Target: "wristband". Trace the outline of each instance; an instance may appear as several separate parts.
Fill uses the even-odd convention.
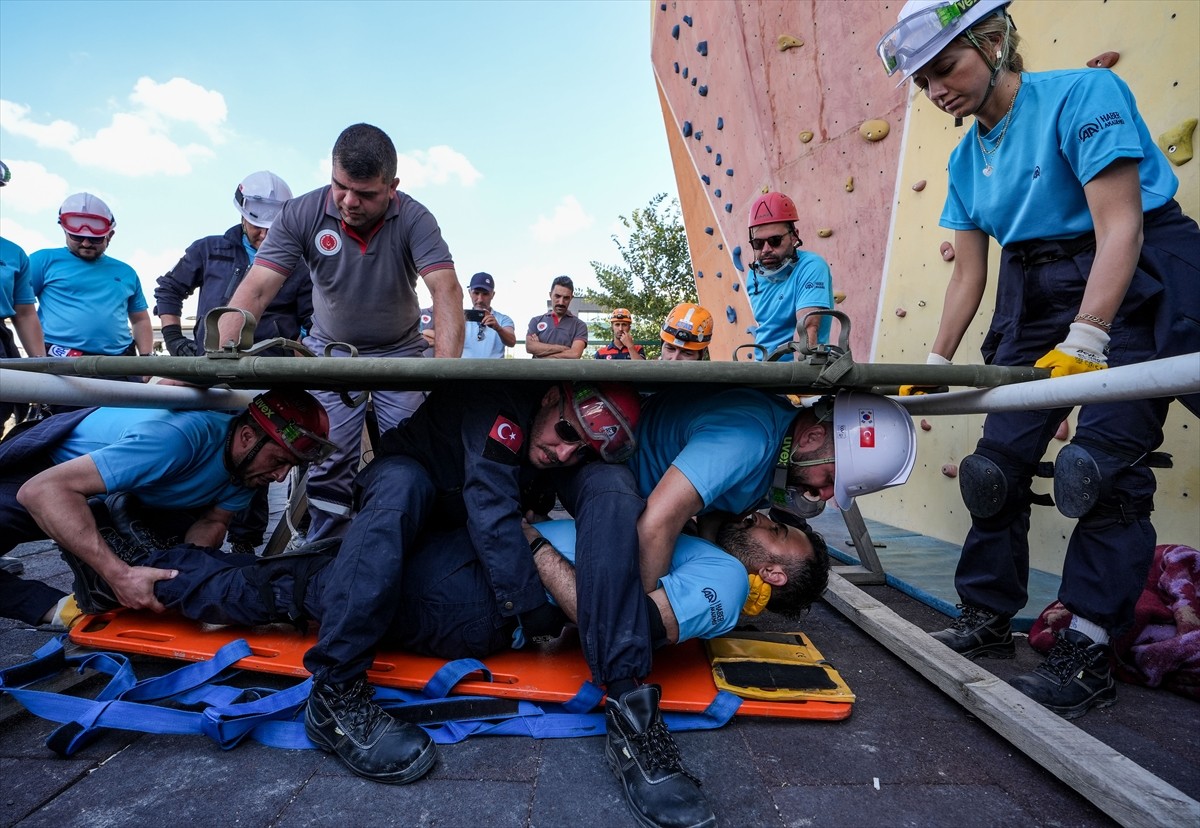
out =
[[[545,537],[539,536],[529,543],[529,546],[531,554],[536,554],[539,550],[545,546],[553,546]]]

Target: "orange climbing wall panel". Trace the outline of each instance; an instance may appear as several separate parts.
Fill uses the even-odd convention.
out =
[[[796,201],[801,217],[797,227],[806,249],[820,254],[831,264],[835,288],[849,296],[841,306],[854,320],[852,349],[865,362],[874,334],[906,99],[878,68],[873,46],[898,7],[891,3],[812,0],[805,2],[658,2],[652,3],[652,61],[661,96],[700,299],[718,320],[713,349],[715,358],[728,359],[735,345],[753,340],[746,328],[754,324],[745,296],[733,254],[740,245],[743,267],[753,260],[746,241],[746,217],[752,201],[765,189],[784,191]],[[873,144],[859,136],[859,125],[873,117],[889,121],[891,136]],[[781,35],[804,42],[782,52],[777,45]],[[834,231],[827,239],[817,236],[821,228]],[[813,132],[812,141],[802,142],[801,132]],[[736,311],[736,323],[728,320],[727,307]],[[853,176],[853,193],[845,185]]]

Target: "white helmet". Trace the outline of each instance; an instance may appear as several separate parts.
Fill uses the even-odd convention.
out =
[[[916,430],[906,409],[895,401],[883,396],[855,391],[840,391],[835,398],[833,423],[835,467],[834,497],[840,509],[849,509],[856,495],[874,492],[906,482],[915,463],[916,445]]]
[[[281,210],[284,202],[292,198],[292,191],[283,179],[268,171],[260,171],[247,176],[239,185],[235,191],[234,202],[241,215],[253,225],[260,228],[269,229]]]
[[[979,21],[1007,6],[1012,0],[908,0],[899,12],[898,21],[880,40],[877,46],[877,52],[889,76],[901,71],[901,84],[932,59],[953,40],[964,33]]]

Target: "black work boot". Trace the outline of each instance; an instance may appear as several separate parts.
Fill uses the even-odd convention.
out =
[[[305,732],[310,741],[323,750],[334,753],[357,775],[388,784],[404,784],[417,780],[432,768],[436,759],[436,747],[427,733],[415,725],[397,721],[373,701],[374,691],[363,677],[341,686],[315,681],[305,710]]]
[[[707,828],[716,824],[716,818],[700,790],[700,783],[683,768],[679,751],[658,710],[661,692],[657,685],[644,685],[625,693],[618,700],[608,699],[606,706],[606,723],[607,727],[606,758],[622,784],[626,801],[638,824],[647,828]]]
[[[92,567],[70,552],[62,549],[61,557],[68,565],[74,575],[73,590],[78,607],[84,614],[98,614],[122,607],[111,587]]]
[[[1015,657],[1015,649],[1010,626],[1010,617],[969,605],[959,604],[960,616],[946,629],[932,634],[933,638],[964,657],[972,659],[983,657],[1009,659]]]
[[[1095,644],[1085,633],[1070,629],[1062,630],[1050,652],[1040,665],[1030,672],[1011,679],[1009,683],[1028,697],[1068,720],[1080,717],[1093,707],[1106,707],[1116,702],[1116,688],[1111,672],[1109,644]]]

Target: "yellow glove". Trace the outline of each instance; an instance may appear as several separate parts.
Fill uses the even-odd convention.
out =
[[[949,391],[948,386],[917,385],[901,385],[898,392],[899,396],[913,396],[924,395],[932,393],[944,393]],[[939,354],[931,352],[927,357],[926,362],[927,365],[950,365],[952,362]]]
[[[1067,338],[1035,363],[1034,367],[1051,369],[1051,378],[1107,369],[1106,354],[1110,337],[1107,333],[1096,327],[1080,322],[1073,322],[1070,326]]]

